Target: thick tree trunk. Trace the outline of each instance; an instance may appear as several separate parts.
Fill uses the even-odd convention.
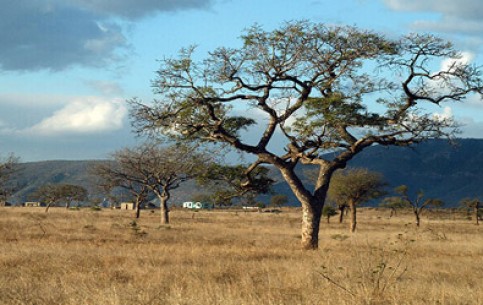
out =
[[[350,228],[350,232],[352,232],[352,233],[356,231],[357,219],[357,217],[356,204],[352,202],[349,203],[351,217]]]
[[[293,168],[279,167],[282,175],[290,187],[294,194],[300,202],[302,206],[302,216],[301,245],[303,250],[314,250],[318,248],[320,223],[322,216],[322,212],[332,171],[326,170],[320,170],[318,179],[316,183],[315,190],[313,195],[306,189],[301,181],[294,172]]]
[[[48,212],[51,205],[50,203],[48,204],[47,205],[45,211],[46,212]]]
[[[308,203],[302,203],[302,239],[302,248],[306,250],[314,250],[318,248],[320,222],[322,214],[322,208],[319,206],[312,206]]]
[[[169,197],[164,195],[163,194],[160,198],[160,205],[161,215],[160,222],[162,225],[167,224],[169,224],[169,210],[167,204]]]

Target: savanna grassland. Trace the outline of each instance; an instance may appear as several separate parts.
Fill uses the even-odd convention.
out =
[[[134,221],[132,212],[115,210],[94,211],[89,209],[69,210],[54,208],[47,213],[41,208],[10,208],[0,208],[0,304],[34,304],[38,305],[67,304],[162,304],[239,305],[272,304],[276,305],[323,304],[483,304],[483,226],[475,226],[465,214],[427,213],[422,219],[422,226],[416,230],[410,213],[399,213],[397,217],[389,218],[389,211],[381,209],[360,209],[357,233],[349,234],[347,224],[339,224],[334,217],[329,225],[324,221],[321,227],[320,248],[316,251],[303,251],[299,249],[300,212],[294,209],[277,214],[271,213],[213,211],[195,212],[176,210],[171,212],[172,225],[159,227],[159,214],[144,211],[140,219]]]

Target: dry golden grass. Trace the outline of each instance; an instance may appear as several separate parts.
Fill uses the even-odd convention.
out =
[[[70,211],[56,207],[46,214],[42,208],[0,208],[0,304],[76,304],[161,304],[240,305],[271,304],[275,305],[322,304],[483,304],[483,226],[475,226],[462,215],[431,215],[422,219],[422,227],[417,230],[409,213],[390,219],[386,210],[360,209],[358,232],[352,235],[348,233],[347,224],[322,223],[320,249],[316,251],[300,251],[299,246],[300,213],[295,210],[285,210],[282,214],[207,211],[196,213],[176,210],[171,213],[172,225],[160,227],[158,215],[146,212],[134,223],[131,212],[104,210],[99,212],[88,210]]]

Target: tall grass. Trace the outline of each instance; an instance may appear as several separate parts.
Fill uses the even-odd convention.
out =
[[[346,224],[322,224],[320,249],[316,251],[300,251],[299,246],[300,215],[298,211],[286,210],[281,214],[232,212],[191,212],[176,210],[171,213],[172,225],[159,227],[159,215],[146,212],[135,222],[130,211],[92,210],[69,211],[55,207],[48,214],[37,208],[0,208],[0,304],[120,304],[169,304],[232,305],[271,304],[275,305],[322,304],[483,304],[483,237],[481,229],[463,216],[423,218],[422,228],[416,229],[409,214],[389,219],[386,210],[361,209],[358,233],[350,234]]]

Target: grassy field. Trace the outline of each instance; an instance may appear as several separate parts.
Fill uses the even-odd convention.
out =
[[[349,234],[347,224],[322,223],[320,249],[316,251],[303,251],[299,249],[300,212],[296,210],[284,210],[281,214],[208,211],[204,212],[172,211],[172,225],[160,227],[158,214],[144,212],[139,220],[134,221],[131,211],[93,210],[68,211],[61,208],[54,208],[46,214],[42,208],[0,208],[0,304],[73,304],[172,304],[229,305],[364,304],[483,304],[483,226],[476,226],[462,214],[444,215],[426,214],[419,229],[415,228],[410,213],[388,218],[389,210],[360,209],[357,234]]]

